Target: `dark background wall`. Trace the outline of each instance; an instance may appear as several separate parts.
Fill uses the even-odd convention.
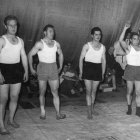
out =
[[[103,44],[108,48],[113,45],[113,44],[118,38],[121,32],[124,25],[128,21],[132,23],[133,30],[137,30],[140,26],[140,0],[0,0],[0,35],[4,34],[4,30],[3,21],[4,17],[10,14],[16,15],[18,17],[20,24],[19,36],[22,37],[25,43],[25,47],[27,54],[33,46],[35,42],[39,40],[42,36],[42,30],[45,25],[49,23],[54,25],[56,29],[56,39],[61,45],[64,54],[65,60],[73,62],[76,66],[78,64],[79,58],[81,51],[82,47],[90,38],[90,31],[93,26],[98,26],[102,29],[103,33]]]

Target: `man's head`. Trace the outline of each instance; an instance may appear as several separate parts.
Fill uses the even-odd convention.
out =
[[[15,35],[17,31],[17,27],[18,21],[16,17],[12,15],[7,15],[9,16],[5,17],[4,21],[4,25],[7,31],[7,33],[12,34],[10,35]]]
[[[111,56],[114,52],[114,47],[110,47],[108,51],[108,52]]]
[[[91,35],[94,41],[96,41],[100,42],[102,37],[102,32],[100,28],[98,27],[94,27],[93,29],[92,27],[91,34]]]
[[[43,30],[45,37],[46,37],[52,40],[53,39],[55,38],[55,30],[53,25],[50,24],[46,25],[43,29]]]
[[[135,32],[131,32],[130,39],[132,45],[137,46],[139,45],[140,39],[139,34]]]

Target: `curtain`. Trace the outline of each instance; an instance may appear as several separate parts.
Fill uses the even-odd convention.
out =
[[[90,31],[95,25],[101,28],[103,32],[103,38],[102,42],[106,47],[106,49],[113,45],[120,35],[123,27],[126,22],[131,22],[133,30],[137,31],[140,26],[140,16],[139,12],[140,6],[140,0],[0,0],[0,34],[2,35],[5,31],[3,24],[4,17],[11,14],[17,16],[20,24],[19,35],[24,41],[27,54],[34,45],[34,43],[42,38],[42,29],[46,24],[50,24],[54,25],[56,32],[56,39],[61,45],[65,60],[71,62],[76,66],[78,66],[79,57],[83,46],[86,42],[90,40]]]

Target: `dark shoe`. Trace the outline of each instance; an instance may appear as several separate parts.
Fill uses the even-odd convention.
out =
[[[88,114],[87,117],[89,120],[93,119],[92,115],[90,114]]]
[[[8,130],[4,131],[3,132],[1,128],[0,130],[0,134],[3,135],[9,135],[10,133]]]
[[[64,114],[58,114],[60,115],[56,115],[56,119],[58,120],[67,118],[66,117],[66,115]]]
[[[21,126],[19,124],[14,121],[12,122],[11,123],[9,119],[7,122],[7,124],[13,127],[14,128],[19,128]]]
[[[118,89],[114,89],[111,91],[115,92],[119,92],[119,90]]]
[[[46,115],[42,116],[40,116],[41,121],[42,120],[45,120],[46,119]]]
[[[93,117],[92,116],[92,111],[93,109],[91,105],[89,106],[87,106],[87,117],[90,121]]]
[[[132,113],[132,108],[131,110],[129,109],[126,113],[127,115],[131,115]]]
[[[136,107],[136,114],[139,118],[140,116],[140,107]]]
[[[96,116],[99,116],[99,113],[95,111],[93,111],[92,114]]]

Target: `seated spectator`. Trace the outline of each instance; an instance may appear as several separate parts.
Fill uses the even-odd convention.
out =
[[[117,90],[116,83],[116,72],[117,62],[116,62],[113,54],[114,50],[113,46],[112,48],[111,46],[108,51],[108,53],[106,53],[107,66],[106,71],[105,78],[105,82],[111,85],[112,87],[113,85],[113,90],[116,91]]]
[[[60,76],[61,92],[65,90],[63,89],[66,88],[67,90],[66,89],[67,94],[78,94],[84,91],[83,90],[83,89],[77,73],[72,67],[70,63],[69,62],[66,66],[65,64],[61,75]],[[63,88],[62,89],[63,85],[65,85],[64,88]]]

